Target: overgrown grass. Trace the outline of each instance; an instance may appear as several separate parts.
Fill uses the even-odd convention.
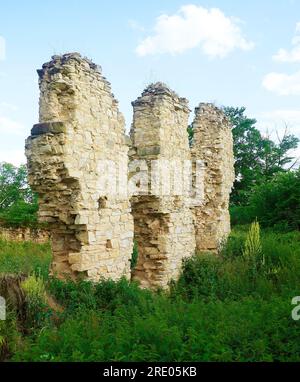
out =
[[[118,282],[104,281],[94,284],[83,281],[77,284],[44,278],[45,289],[64,309],[46,320],[37,315],[39,321],[33,321],[31,330],[14,347],[15,339],[11,335],[13,354],[11,359],[15,361],[300,361],[299,322],[292,320],[291,313],[293,307],[290,302],[294,296],[300,295],[300,232],[293,232],[281,234],[263,230],[261,237],[261,251],[264,261],[254,268],[252,262],[245,258],[244,252],[248,226],[234,230],[220,256],[200,255],[184,262],[183,271],[179,281],[171,285],[170,292],[152,292],[140,289],[137,284],[122,280]],[[49,253],[37,245],[34,255],[45,255],[44,260],[29,269],[30,273],[38,268],[46,270]],[[13,260],[14,266],[7,269],[11,272],[19,264],[24,272],[24,263]],[[34,286],[43,291],[40,281],[36,280]],[[45,312],[45,306],[37,304],[36,309]],[[23,256],[32,262],[32,252]]]
[[[29,274],[33,272],[39,274],[46,279],[48,276],[48,272],[51,259],[51,251],[50,244],[37,244],[30,242],[13,242],[0,240],[0,273],[22,273]]]
[[[219,301],[204,302],[200,300],[189,303],[179,300],[173,303],[165,297],[159,296],[149,303],[146,313],[143,306],[135,306],[131,303],[119,306],[114,312],[82,309],[75,312],[62,322],[60,326],[44,328],[38,335],[27,340],[16,354],[13,360],[38,361],[151,361],[268,361],[299,360],[298,324],[290,319],[290,303],[284,299],[278,298],[267,302],[260,299],[248,298],[238,302],[230,301],[223,303]]]

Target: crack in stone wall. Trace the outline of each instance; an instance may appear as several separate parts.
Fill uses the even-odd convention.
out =
[[[80,274],[92,280],[103,278],[111,278],[115,280],[123,276],[130,278],[130,262],[133,244],[133,221],[128,197],[122,197],[109,194],[101,199],[100,185],[102,175],[98,165],[101,161],[110,160],[115,162],[117,166],[121,163],[127,166],[128,156],[128,147],[125,141],[124,118],[118,109],[117,102],[111,92],[110,84],[101,73],[101,68],[76,53],[52,57],[52,61],[46,64],[39,70],[40,102],[40,123],[34,126],[26,144],[26,153],[28,160],[29,182],[34,190],[39,194],[39,221],[49,223],[51,227],[53,252],[52,272],[62,277],[70,276],[76,277]]]
[[[193,159],[202,161],[204,165],[204,199],[202,204],[194,207],[194,214],[196,234],[196,251],[218,251],[230,233],[229,198],[234,180],[234,170],[233,141],[230,123],[223,112],[212,104],[201,103],[195,110],[195,118],[193,122],[194,139],[191,151]]]

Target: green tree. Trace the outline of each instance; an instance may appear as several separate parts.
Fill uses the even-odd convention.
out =
[[[193,141],[194,135],[193,125],[192,124],[188,126],[187,133],[188,131],[189,145],[191,146]]]
[[[277,144],[268,137],[262,139],[262,173],[265,179],[271,179],[276,173],[289,170],[294,167],[297,162],[294,157],[289,155],[290,150],[297,148],[299,143],[299,139],[293,135],[289,135],[286,128],[282,139],[277,134],[278,140]]]
[[[300,168],[296,171],[290,171],[276,174],[272,179],[255,187],[253,192],[250,197],[249,203],[249,207],[251,210],[251,215],[256,217],[262,225],[264,227],[270,227],[277,226],[281,228],[300,230]]]
[[[247,204],[251,191],[254,186],[272,178],[276,173],[286,171],[292,167],[295,163],[293,157],[289,155],[290,150],[297,148],[299,143],[299,139],[292,135],[287,134],[287,128],[282,139],[278,139],[278,143],[276,143],[268,137],[264,137],[256,127],[257,120],[249,118],[245,115],[245,107],[238,108],[230,107],[224,107],[223,110],[232,123],[233,129],[232,128],[234,144],[235,169],[236,177],[233,191],[231,197],[232,204]]]
[[[0,220],[4,223],[10,225],[21,225],[35,223],[37,219],[36,214],[38,208],[37,205],[37,197],[30,188],[27,182],[27,170],[25,165],[21,165],[20,167],[16,167],[11,164],[2,162],[4,163],[0,163]]]

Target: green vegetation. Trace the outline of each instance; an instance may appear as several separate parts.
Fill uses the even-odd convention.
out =
[[[251,224],[256,218],[263,228],[271,228],[275,231],[286,232],[300,229],[300,169],[295,169],[298,161],[290,154],[292,150],[297,148],[299,144],[299,139],[293,135],[288,134],[287,128],[282,138],[278,137],[278,143],[274,142],[268,137],[263,136],[256,126],[257,120],[246,117],[245,108],[223,107],[224,112],[231,121],[233,126],[234,153],[236,178],[231,196],[231,216],[233,225]]]
[[[36,195],[31,190],[27,183],[27,171],[26,166],[22,165],[18,168],[8,163],[0,163],[0,224],[8,226],[33,226],[37,225],[37,213],[38,207]]]
[[[291,299],[299,294],[300,276],[300,232],[277,233],[267,230],[260,231],[257,223],[250,227],[235,228],[220,256],[200,255],[185,261],[180,279],[171,285],[170,292],[141,290],[136,284],[123,280],[118,282],[104,281],[94,284],[82,281],[77,284],[47,277],[50,249],[44,245],[0,243],[0,257],[1,271],[29,273],[30,277],[22,286],[27,292],[27,313],[25,321],[17,323],[13,316],[0,327],[0,337],[5,344],[6,356],[15,361],[211,361],[300,361],[299,323],[291,319]],[[49,296],[55,303],[49,303]]]
[[[291,231],[300,229],[300,169],[296,169],[298,160],[291,155],[291,151],[299,146],[299,139],[285,130],[282,138],[278,137],[278,142],[274,142],[270,137],[263,136],[256,126],[257,121],[246,116],[246,107],[237,108],[233,107],[224,107],[223,111],[230,120],[233,126],[232,130],[234,146],[235,170],[236,177],[231,197],[230,211],[233,225],[251,224],[257,218],[263,228],[269,227],[276,231]],[[188,129],[190,143],[192,143],[194,133],[192,124]]]
[[[278,138],[278,143],[274,142],[270,137],[263,136],[256,126],[257,120],[249,118],[245,115],[246,108],[223,107],[223,110],[232,123],[233,129],[232,129],[234,145],[235,169],[236,178],[233,191],[231,195],[231,203],[234,205],[247,205],[249,198],[253,192],[253,187],[270,181],[276,174],[289,171],[295,166],[297,162],[294,157],[290,155],[291,150],[297,148],[299,143],[299,139],[293,135],[288,134],[286,130],[282,138]]]
[[[271,227],[275,230],[281,231],[300,230],[300,168],[296,171],[283,173],[279,173],[267,182],[253,187],[247,206],[231,206],[231,213],[233,224],[247,224],[257,218],[263,227]]]
[[[300,361],[299,328],[300,323],[291,319],[292,299],[300,293],[300,170],[292,170],[296,162],[289,154],[290,150],[297,147],[300,140],[286,133],[278,143],[262,136],[255,126],[256,121],[245,116],[245,108],[223,108],[233,125],[236,179],[231,200],[231,218],[235,227],[226,245],[219,255],[202,254],[184,261],[182,273],[178,281],[171,283],[169,292],[141,290],[137,284],[122,280],[118,282],[104,281],[94,284],[87,282],[64,282],[48,276],[51,253],[50,246],[27,243],[13,243],[0,241],[0,274],[9,275],[12,283],[15,275],[28,275],[25,280],[16,284],[16,296],[25,296],[18,306],[22,306],[22,315],[12,303],[8,308],[7,321],[0,321],[0,359],[18,361]],[[18,169],[4,162],[0,167],[0,223],[11,226],[36,226],[37,199],[26,183],[26,169],[23,165]],[[131,261],[132,269],[136,266],[138,253],[136,244]],[[191,143],[193,138],[192,125],[188,130]]]
[[[29,242],[12,242],[0,240],[0,274],[11,273],[19,273],[30,274],[34,273],[41,276],[45,279],[47,279],[51,257],[51,250],[49,244],[39,244],[39,245]]]
[[[138,258],[138,248],[137,243],[135,240],[134,244],[132,256],[131,261],[131,269],[134,270],[137,264]]]
[[[292,150],[297,148],[300,140],[292,134],[288,134],[286,129],[281,139],[278,134],[278,142],[274,142],[269,136],[263,136],[256,126],[257,120],[245,116],[246,108],[244,107],[239,108],[233,107],[223,107],[223,111],[232,123],[233,144],[235,163],[235,173],[236,177],[231,197],[231,202],[232,206],[248,206],[249,199],[254,192],[256,186],[265,184],[274,178],[274,176],[280,173],[286,173],[290,172],[296,167],[298,160],[290,154]],[[192,146],[194,134],[193,125],[189,125],[188,130],[189,141]]]

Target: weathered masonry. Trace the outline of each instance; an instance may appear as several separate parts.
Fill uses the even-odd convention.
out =
[[[228,211],[229,195],[234,179],[232,140],[230,125],[222,111],[209,104],[202,104],[196,110],[196,116],[193,125],[195,135],[192,149],[189,148],[187,132],[189,113],[188,101],[180,97],[165,85],[160,83],[150,85],[133,104],[133,121],[130,140],[125,134],[125,123],[107,80],[103,77],[101,68],[77,53],[55,56],[39,70],[40,104],[39,123],[32,128],[31,135],[26,142],[26,154],[28,162],[29,182],[39,196],[39,220],[49,224],[52,234],[53,261],[51,272],[60,277],[85,278],[96,281],[101,278],[117,280],[122,277],[137,279],[143,287],[167,287],[169,280],[178,278],[183,258],[191,256],[198,250],[217,250],[231,231]],[[195,199],[186,184],[195,178],[195,167],[192,163],[197,161],[203,163],[204,182],[202,203],[195,203]],[[135,269],[131,271],[130,264],[134,240],[137,242],[139,255]],[[167,187],[159,180],[168,178]],[[189,164],[191,171],[190,179],[186,178],[188,172]]]
[[[202,161],[204,165],[204,199],[202,204],[194,207],[194,212],[196,235],[196,247],[197,251],[204,251],[208,250],[217,251],[228,236],[230,232],[229,199],[230,194],[234,180],[233,142],[230,122],[221,110],[211,104],[200,104],[195,111],[195,118],[193,122],[194,138],[191,151],[193,159]]]
[[[28,159],[29,183],[39,195],[39,214],[40,220],[51,224],[53,253],[52,272],[62,276],[66,274],[75,277],[80,273],[92,280],[97,280],[102,277],[117,279],[123,276],[130,278],[130,262],[133,245],[133,220],[128,197],[117,197],[113,194],[101,195],[99,182],[102,176],[103,169],[98,166],[100,161],[110,160],[115,162],[117,166],[127,165],[128,147],[125,142],[124,119],[111,92],[110,85],[101,74],[101,68],[77,54],[69,54],[62,56],[56,56],[39,71],[40,101],[40,123],[34,126],[26,144],[26,154]]]
[[[192,213],[190,209],[188,196],[171,189],[166,192],[155,192],[145,195],[132,196],[132,213],[134,217],[135,237],[138,244],[138,264],[132,276],[137,279],[145,286],[166,286],[171,279],[176,279],[180,270],[183,257],[191,257],[195,252],[195,234]],[[156,170],[157,178],[169,175],[171,179],[169,188],[176,187],[177,169],[184,167],[179,163],[191,158],[189,147],[187,131],[189,112],[187,100],[179,97],[162,83],[149,86],[137,100],[133,102],[134,114],[131,135],[132,143],[131,160],[147,160],[148,168],[156,165],[161,167]],[[155,178],[151,177],[149,186],[153,188],[163,184]],[[173,163],[175,166],[166,166]]]

